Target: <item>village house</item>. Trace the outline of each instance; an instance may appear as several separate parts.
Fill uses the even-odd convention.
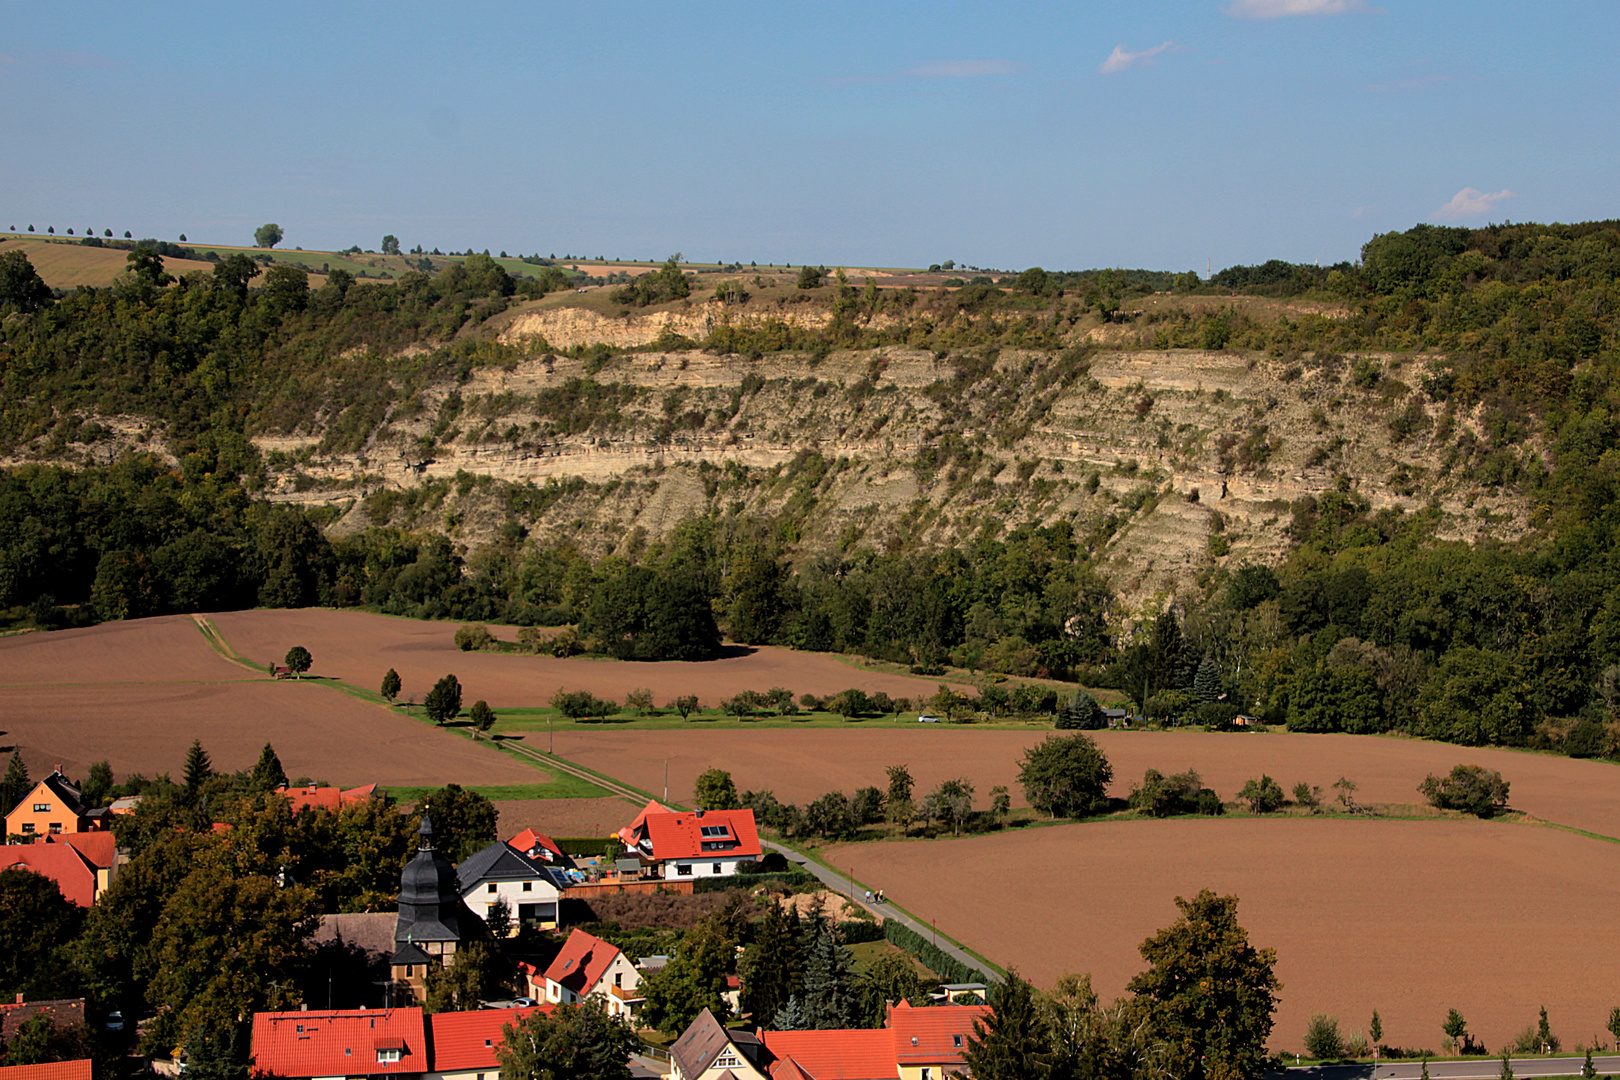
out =
[[[276,790],[288,800],[294,814],[310,808],[325,810],[336,813],[344,806],[365,803],[378,797],[378,785],[374,783],[350,789],[312,785],[290,789],[284,785]]]
[[[649,802],[633,822],[617,835],[655,877],[673,881],[692,878],[736,875],[742,863],[759,861],[762,850],[752,809],[679,812],[670,811],[655,802]]]
[[[530,859],[539,861],[553,868],[571,867],[573,864],[555,841],[531,828],[527,828],[514,836],[507,843]]]
[[[557,926],[560,900],[567,883],[558,870],[554,870],[508,842],[496,842],[471,855],[457,867],[461,898],[473,913],[486,919],[501,898],[506,901],[512,916],[512,934],[525,925],[551,929]],[[539,850],[550,851],[537,843]]]
[[[704,1009],[670,1048],[670,1071],[664,1076],[666,1080],[771,1080],[767,1052],[758,1036],[740,1029],[728,1029],[718,1021],[708,1009]]]
[[[431,1058],[425,1080],[498,1080],[500,1067],[497,1054],[503,1043],[503,1027],[535,1013],[550,1013],[555,1006],[544,1005],[514,1009],[486,1009],[475,1011],[439,1013],[427,1017]]]
[[[116,839],[111,832],[47,834],[40,843],[0,845],[0,869],[26,869],[52,879],[65,899],[82,908],[89,908],[112,883],[117,864]]]
[[[670,1048],[671,1069],[666,1080],[722,1080],[728,1072],[736,1080],[939,1080],[968,1073],[963,1059],[975,1025],[990,1012],[987,1006],[951,1006],[915,1008],[903,1001],[889,1008],[884,1028],[873,1029],[742,1032],[723,1028],[706,1009]]]
[[[81,833],[102,827],[106,810],[89,808],[79,790],[63,774],[59,766],[39,783],[5,817],[7,836],[29,839],[41,836]]]
[[[386,1075],[408,1080],[499,1080],[498,1052],[503,1042],[503,1027],[536,1013],[550,1013],[552,1005],[514,1009],[492,1009],[424,1015],[420,1007],[369,1010],[303,1011],[254,1014],[252,1034],[253,1077],[292,1080],[339,1080]]]
[[[545,1001],[555,1004],[576,1004],[592,996],[602,998],[610,1015],[629,1017],[643,999],[637,991],[641,981],[641,973],[618,948],[582,930],[574,929],[544,974]]]
[[[253,1020],[251,1051],[253,1056],[252,1076],[336,1080],[340,1078],[387,1076],[418,1077],[431,1070],[423,1013],[419,1007],[387,1009],[255,1013]]]

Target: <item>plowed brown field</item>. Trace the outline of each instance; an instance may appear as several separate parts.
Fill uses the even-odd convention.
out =
[[[265,742],[273,742],[287,772],[347,785],[372,782],[414,786],[446,784],[531,784],[545,781],[545,774],[481,746],[312,682],[273,681],[219,657],[189,618],[178,616],[0,639],[0,691],[6,704],[6,742],[18,745],[34,777],[59,764],[72,776],[82,776],[92,761],[107,759],[120,778],[134,772],[179,774],[190,741],[200,738],[218,769],[230,771],[251,767]]]
[[[667,760],[671,800],[688,801],[696,775],[710,767],[729,769],[739,789],[771,789],[781,800],[801,803],[834,789],[849,793],[862,786],[886,787],[885,766],[907,764],[920,792],[960,775],[975,782],[979,807],[987,805],[990,786],[1008,784],[1016,805],[1026,805],[1016,777],[1024,749],[1052,733],[870,721],[841,728],[692,730],[570,730],[555,734],[557,754],[651,792],[661,793]],[[1149,766],[1167,773],[1195,768],[1224,799],[1233,800],[1246,780],[1266,772],[1288,788],[1301,779],[1327,789],[1342,775],[1357,782],[1360,802],[1410,804],[1423,801],[1416,788],[1429,773],[1443,773],[1461,761],[1500,770],[1511,783],[1511,805],[1537,817],[1620,838],[1620,770],[1609,764],[1501,750],[1474,749],[1403,739],[1332,735],[1104,731],[1092,733],[1114,766],[1113,795],[1125,796]]]
[[[647,663],[555,658],[514,654],[460,652],[453,643],[457,623],[407,620],[358,612],[309,609],[225,613],[209,616],[224,637],[238,652],[262,663],[278,660],[295,644],[303,644],[314,656],[313,672],[375,689],[390,666],[402,676],[404,696],[415,695],[418,702],[446,672],[455,672],[468,700],[486,699],[492,707],[545,705],[558,688],[586,691],[619,702],[630,689],[649,687],[659,705],[685,694],[696,694],[704,705],[714,705],[744,689],[763,690],[780,685],[798,694],[827,695],[853,686],[905,698],[935,692],[939,681],[859,670],[828,656],[767,647],[715,661]]]
[[[610,797],[589,799],[495,800],[494,805],[499,813],[500,835],[506,839],[527,827],[554,838],[605,837],[631,822],[641,807],[620,798]]]
[[[1239,917],[1256,945],[1276,948],[1282,991],[1271,1047],[1298,1050],[1311,1014],[1335,1015],[1343,1031],[1363,1030],[1376,1007],[1391,1045],[1439,1049],[1446,1010],[1457,1007],[1492,1050],[1535,1021],[1543,1004],[1566,1047],[1604,1035],[1609,1009],[1620,997],[1620,954],[1612,948],[1614,913],[1620,902],[1620,846],[1534,825],[1464,821],[1379,821],[1294,818],[1101,822],[953,840],[873,843],[832,848],[830,861],[965,944],[1047,986],[1066,971],[1090,972],[1103,997],[1116,996],[1142,967],[1138,943],[1179,916],[1172,900],[1206,887],[1240,897]]]

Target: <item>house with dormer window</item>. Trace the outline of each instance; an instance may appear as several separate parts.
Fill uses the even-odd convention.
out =
[[[619,832],[619,837],[658,877],[672,881],[690,878],[727,876],[737,873],[741,863],[760,860],[762,850],[753,811],[748,809],[679,812],[669,811],[651,802],[632,824]]]
[[[575,1004],[592,996],[602,998],[610,1015],[630,1016],[643,999],[638,992],[642,974],[618,948],[582,930],[574,929],[544,974],[546,1001],[555,1004]]]

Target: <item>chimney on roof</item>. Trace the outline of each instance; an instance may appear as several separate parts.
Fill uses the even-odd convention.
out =
[[[701,807],[695,811],[695,818],[701,819],[704,815],[704,811]]]
[[[23,1004],[25,1001],[25,996],[22,992],[18,992],[15,997],[16,1004]]]
[[[307,1002],[301,1004],[300,1011],[307,1012],[308,1008]]]

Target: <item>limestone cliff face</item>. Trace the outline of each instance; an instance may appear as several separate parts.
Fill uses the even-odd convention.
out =
[[[547,356],[475,371],[468,383],[436,385],[390,417],[359,454],[310,454],[320,435],[260,440],[263,448],[303,454],[273,478],[273,498],[344,506],[340,532],[382,522],[443,529],[471,547],[492,535],[515,505],[538,536],[571,537],[587,549],[607,552],[637,536],[656,539],[692,513],[736,511],[794,519],[802,553],[854,545],[943,544],[1028,522],[1070,521],[1098,550],[1102,567],[1128,607],[1150,608],[1189,588],[1212,565],[1279,558],[1292,501],[1346,484],[1378,508],[1440,506],[1450,535],[1470,540],[1520,535],[1529,510],[1509,497],[1471,488],[1445,475],[1444,454],[1475,422],[1473,416],[1446,416],[1407,386],[1417,379],[1409,361],[1377,356],[1382,376],[1371,389],[1355,389],[1338,370],[1222,351],[1100,351],[1083,360],[1042,353],[949,356],[891,347],[814,357],[775,354],[758,360],[693,352],[624,354],[601,364]],[[695,337],[711,312],[662,313],[633,324],[567,309],[514,319],[506,334],[541,334],[556,348],[571,340],[653,341],[664,327]],[[481,477],[537,488],[514,502]]]

